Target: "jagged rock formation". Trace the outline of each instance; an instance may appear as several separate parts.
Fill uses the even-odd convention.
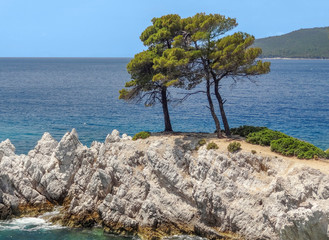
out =
[[[62,214],[52,220],[69,226],[90,227],[100,223],[106,231],[124,234],[138,234],[143,238],[154,239],[173,234],[193,234],[215,239],[225,238],[231,239],[328,239],[329,209],[329,176],[318,170],[304,167],[289,168],[289,163],[280,158],[259,156],[243,152],[235,154],[224,153],[217,150],[206,150],[205,146],[195,150],[199,139],[167,136],[154,136],[148,139],[133,141],[125,133],[120,139],[119,132],[115,130],[106,138],[105,143],[94,142],[89,149],[78,141],[77,131],[73,130],[58,142],[46,132],[34,149],[26,155],[14,155],[15,147],[7,140],[0,143],[0,218],[5,219],[13,215],[30,214],[51,210],[52,206],[63,205]]]

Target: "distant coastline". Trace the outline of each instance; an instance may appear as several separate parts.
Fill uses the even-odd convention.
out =
[[[278,36],[274,36],[255,40],[254,46],[262,48],[262,53],[261,57],[267,58],[271,57],[278,58],[285,58],[318,59],[329,59],[329,27],[323,27],[321,28],[316,28],[302,29]]]
[[[130,59],[133,57],[0,57],[0,59]]]
[[[259,59],[270,60],[329,60],[329,58],[297,58],[281,57],[262,57]]]

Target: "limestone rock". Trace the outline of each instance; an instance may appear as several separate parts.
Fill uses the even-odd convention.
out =
[[[58,144],[58,142],[47,132],[45,133],[44,133],[41,139],[40,139],[35,147],[32,151],[30,151],[28,155],[33,159],[37,158],[39,158],[35,156],[38,154],[45,156],[51,156]],[[41,160],[43,159],[39,159],[37,160]]]
[[[109,143],[119,142],[120,140],[119,131],[115,130],[113,130],[112,133],[107,136],[105,142],[106,144]]]
[[[0,162],[3,156],[5,156],[9,157],[10,156],[14,156],[15,154],[15,146],[11,143],[9,139],[6,139],[6,140],[0,143]]]
[[[64,135],[60,142],[53,139],[49,133],[45,133],[34,149],[27,155],[14,155],[15,147],[7,140],[0,143],[0,220],[15,215],[19,215],[22,206],[64,205],[61,222],[70,226],[89,227],[95,224],[102,224],[108,231],[123,234],[139,234],[147,238],[159,238],[163,236],[184,233],[208,237],[213,239],[220,238],[231,231],[231,239],[241,236],[246,239],[328,239],[329,211],[329,176],[318,170],[307,167],[290,167],[289,162],[273,157],[264,157],[243,152],[235,154],[206,149],[205,145],[195,150],[198,139],[187,140],[183,138],[163,136],[133,142],[130,137],[123,133],[122,138],[117,130],[108,135],[104,143],[93,142],[90,149],[80,143],[77,133],[74,129]]]

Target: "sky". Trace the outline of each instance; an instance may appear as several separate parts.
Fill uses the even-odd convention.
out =
[[[329,26],[329,0],[323,0],[181,0],[58,0],[0,0],[0,57],[132,57],[137,53],[145,49],[139,37],[143,30],[151,24],[151,18],[173,13],[178,14],[182,17],[188,17],[200,12],[219,14],[236,19],[239,25],[232,32],[242,31],[253,35],[257,38],[279,35],[303,28],[322,27]]]

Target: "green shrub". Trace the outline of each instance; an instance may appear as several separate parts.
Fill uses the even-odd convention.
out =
[[[201,146],[202,146],[206,144],[206,140],[204,139],[202,139],[198,141],[198,145]]]
[[[218,145],[216,143],[212,142],[210,142],[207,146],[207,150],[214,149],[218,149]]]
[[[241,144],[238,142],[233,142],[229,144],[227,148],[229,152],[233,153],[239,151],[241,148]]]
[[[277,140],[273,140],[271,143],[271,150],[275,152],[280,153],[286,156],[297,156],[297,158],[310,159],[322,157],[326,157],[326,153],[322,150],[311,144],[297,139],[292,137],[287,137],[289,138],[282,138]]]
[[[150,137],[151,133],[150,132],[142,131],[138,133],[137,133],[133,136],[132,140],[142,139],[146,139],[146,138]]]
[[[262,130],[267,129],[266,127],[259,127],[251,126],[243,125],[245,126],[241,126],[237,128],[232,128],[230,129],[232,134],[237,135],[239,135],[243,137],[247,137],[250,133],[258,132]]]
[[[291,137],[287,137],[289,138],[284,138],[272,141],[271,144],[271,151],[275,152],[280,153],[286,156],[294,156],[295,154],[295,150],[297,147],[297,142]]]
[[[252,155],[253,154],[256,154],[257,153],[256,150],[251,150]]]
[[[318,159],[319,157],[324,158],[326,157],[326,153],[321,149],[309,143],[297,139],[295,140],[299,141],[298,149],[296,151],[295,157],[296,155],[298,158],[302,158],[309,159],[315,158],[316,155]]]
[[[202,140],[199,140],[195,148],[195,150],[199,150],[200,147],[206,144],[206,140],[204,139],[200,139]]]
[[[289,136],[279,131],[275,131],[262,127],[243,126],[233,130],[232,133],[237,134],[244,136],[248,133],[246,140],[247,142],[264,146],[271,146],[271,150],[286,156],[296,156],[297,158],[308,159],[329,158],[329,149],[324,151],[317,147],[311,144]],[[252,152],[254,154],[257,152],[253,149]]]
[[[326,158],[329,159],[329,150],[328,148],[325,152],[326,154]]]
[[[289,136],[283,133],[278,131],[274,131],[269,129],[263,129],[263,130],[256,132],[250,133],[247,137],[246,141],[253,144],[256,144],[264,146],[270,146],[271,142],[271,141],[276,140],[283,138],[288,138]]]

